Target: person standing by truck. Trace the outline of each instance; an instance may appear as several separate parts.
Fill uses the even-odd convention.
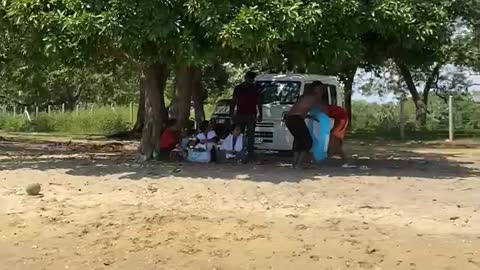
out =
[[[254,161],[255,159],[254,147],[255,139],[255,133],[256,123],[262,121],[262,111],[261,90],[255,82],[256,73],[251,71],[250,71],[245,74],[243,82],[235,87],[230,107],[230,115],[234,124],[239,126],[244,134],[246,129],[247,143],[247,157],[244,162]]]
[[[300,96],[298,100],[291,108],[287,114],[285,121],[286,126],[294,138],[293,147],[293,152],[294,156],[292,166],[294,168],[301,166],[306,156],[308,156],[313,144],[313,141],[309,130],[305,122],[305,119],[310,117],[309,114],[310,110],[320,103],[321,95],[323,84],[319,82],[314,82],[311,89],[305,91],[302,96]]]

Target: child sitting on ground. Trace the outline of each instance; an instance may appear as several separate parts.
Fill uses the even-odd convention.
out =
[[[211,130],[210,123],[207,121],[203,121],[201,125],[198,133],[196,137],[196,144],[188,153],[188,160],[192,162],[204,163],[208,163],[212,160],[215,160],[215,148],[214,146],[217,141],[217,136],[215,131]]]
[[[160,155],[158,156],[163,156],[168,157],[169,153],[174,149],[176,148],[176,146],[180,141],[180,135],[178,130],[176,127],[176,123],[177,123],[176,119],[172,118],[167,121],[167,126],[165,130],[163,132],[160,137],[160,141],[159,145]]]
[[[231,134],[228,135],[219,148],[219,150],[217,153],[217,160],[219,163],[223,163],[229,160],[239,161],[243,161],[246,157],[246,152],[244,148],[243,138],[243,134],[241,132],[241,126],[235,126]]]
[[[190,131],[188,128],[183,128],[181,132],[181,137],[180,142],[170,153],[170,160],[175,162],[179,162],[184,160],[187,158],[187,154],[190,147],[191,146],[195,144],[191,142],[194,139],[192,139]]]
[[[208,151],[212,151],[214,144],[218,141],[216,132],[213,130],[211,128],[209,121],[203,121],[199,129],[199,131],[196,137],[197,141],[196,149],[197,148],[204,148]]]

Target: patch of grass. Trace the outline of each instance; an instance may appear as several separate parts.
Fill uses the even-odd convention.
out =
[[[41,113],[37,116],[32,117],[32,122],[28,121],[24,116],[0,116],[0,129],[11,132],[29,132],[52,133],[85,134],[111,134],[119,132],[124,132],[129,130],[133,124],[130,120],[130,113],[128,107],[118,107],[114,109],[110,107],[101,107],[93,110],[81,110],[77,112],[72,112],[60,113],[62,112]]]
[[[8,115],[2,115],[4,116],[0,116],[0,127],[2,130],[9,131],[23,131],[24,128],[26,124],[26,119],[25,119],[21,117],[15,117]]]

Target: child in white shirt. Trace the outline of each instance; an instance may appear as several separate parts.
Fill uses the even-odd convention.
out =
[[[246,156],[246,152],[244,146],[244,141],[240,126],[235,126],[231,134],[227,136],[227,137],[223,142],[218,152],[218,162],[225,162],[228,160],[243,161]]]
[[[199,149],[202,148],[206,150],[207,151],[212,151],[216,142],[218,141],[216,132],[215,131],[211,129],[210,123],[207,121],[203,121],[201,125],[198,133],[196,137],[197,141],[197,144],[195,148]]]

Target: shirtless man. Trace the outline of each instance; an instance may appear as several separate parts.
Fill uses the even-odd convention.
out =
[[[288,129],[294,137],[293,147],[294,157],[292,166],[295,168],[302,164],[303,161],[308,154],[312,147],[313,142],[308,128],[305,122],[305,118],[307,118],[310,109],[318,103],[321,96],[320,94],[323,83],[317,82],[312,85],[312,90],[304,93],[292,107],[288,113],[285,122]]]

